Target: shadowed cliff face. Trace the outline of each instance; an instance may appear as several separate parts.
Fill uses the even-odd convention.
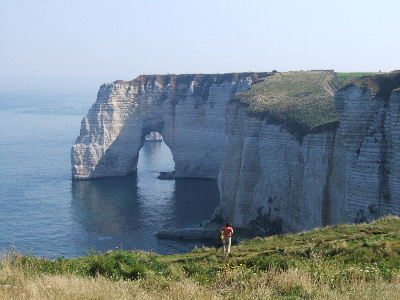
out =
[[[281,91],[275,87],[273,93],[253,94],[258,90],[267,90],[271,81],[281,85],[289,77],[295,89],[304,89],[299,74],[281,74],[273,80],[269,80],[268,74],[248,73],[242,74],[141,76],[130,82],[119,81],[101,86],[96,102],[82,122],[81,133],[72,149],[72,174],[74,179],[86,179],[110,176],[123,176],[136,171],[139,151],[143,144],[144,136],[152,131],[159,131],[174,156],[176,177],[218,178],[221,203],[211,220],[203,227],[211,228],[229,220],[237,227],[265,235],[281,232],[305,230],[329,224],[367,221],[389,213],[400,214],[400,110],[399,73],[393,73],[363,78],[335,92],[335,113],[321,111],[320,107],[330,107],[331,87],[325,79],[333,74],[329,72],[319,72],[323,76],[316,87],[311,86],[308,90],[283,94],[290,100],[291,93],[297,97],[286,109],[286,103],[279,103],[276,97]],[[338,117],[339,121],[324,123],[317,117],[310,122],[300,114],[304,111],[313,115],[320,113],[330,120]],[[269,111],[257,112],[257,107],[266,107]],[[234,95],[243,92],[244,102]],[[290,115],[296,116],[296,120],[288,119]],[[306,107],[299,105],[305,100]],[[257,87],[258,82],[266,83]],[[313,98],[313,90],[318,97]]]
[[[388,74],[381,74],[365,77],[338,91],[335,98],[340,120],[340,125],[337,136],[338,141],[335,145],[335,167],[332,182],[332,196],[342,207],[336,211],[343,217],[335,217],[333,221],[359,222],[368,221],[387,214],[400,214],[400,205],[399,190],[400,186],[399,167],[399,124],[400,112],[399,107],[400,95],[397,89],[400,85],[400,72],[393,72]]]
[[[339,121],[323,125],[308,132],[301,141],[296,138],[296,134],[277,123],[269,122],[268,115],[263,119],[249,116],[245,107],[239,103],[232,102],[228,104],[226,129],[227,141],[219,181],[221,204],[214,214],[213,219],[228,219],[240,227],[257,230],[261,235],[276,231],[276,224],[281,225],[281,232],[287,232],[311,229],[315,227],[346,222],[362,222],[371,220],[383,215],[400,213],[400,175],[399,171],[400,103],[400,77],[398,73],[389,74],[369,77],[348,85],[335,94],[335,103],[339,116]]]

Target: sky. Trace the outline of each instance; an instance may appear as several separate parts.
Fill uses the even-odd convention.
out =
[[[121,79],[129,81],[142,74],[220,73],[256,71],[290,71],[320,69],[332,69],[338,72],[384,72],[400,69],[400,17],[400,1],[395,0],[181,0],[31,0],[0,0],[0,90],[85,89],[97,90],[101,84]]]

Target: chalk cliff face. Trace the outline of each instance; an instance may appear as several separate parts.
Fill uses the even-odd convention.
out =
[[[302,143],[293,135],[278,125],[269,123],[268,119],[264,120],[248,116],[245,106],[237,102],[228,104],[227,115],[227,142],[224,159],[219,178],[219,186],[221,197],[221,204],[214,215],[214,219],[221,218],[231,220],[238,227],[251,229],[253,233],[268,235],[284,231],[288,231],[312,228],[323,225],[324,198],[326,193],[328,175],[331,171],[332,165],[333,148],[335,141],[335,130],[337,123],[330,124],[317,133],[309,134],[303,138]]]
[[[161,133],[165,143],[170,147],[175,163],[175,177],[191,177],[218,178],[221,202],[210,221],[204,224],[204,228],[211,228],[227,220],[232,221],[235,227],[248,229],[257,234],[267,234],[304,230],[336,223],[368,221],[387,214],[400,214],[400,75],[384,76],[377,81],[367,84],[360,82],[345,87],[335,93],[335,104],[340,120],[319,126],[300,136],[272,117],[257,117],[248,113],[248,105],[231,98],[235,93],[246,90],[257,80],[270,74],[247,74],[142,76],[130,82],[119,81],[101,86],[96,102],[82,122],[81,133],[72,149],[72,174],[74,179],[85,179],[108,176],[124,176],[136,170],[139,151],[143,144],[145,135],[153,131]]]
[[[269,234],[310,229],[315,227],[346,222],[356,222],[369,221],[383,215],[400,213],[400,162],[399,141],[400,133],[400,90],[392,90],[383,80],[381,89],[390,89],[392,93],[374,93],[370,88],[351,85],[339,90],[334,97],[340,121],[327,124],[314,129],[300,140],[279,125],[275,125],[267,118],[263,120],[248,116],[245,105],[232,101],[228,103],[226,132],[227,138],[224,159],[221,169],[219,180],[221,203],[214,214],[214,220],[225,219],[231,220],[236,226],[249,229],[260,234]],[[400,87],[400,76],[395,76],[391,83],[392,87]]]
[[[389,94],[375,93],[370,89],[363,87],[351,86],[336,93],[336,106],[339,112],[340,120],[334,151],[332,176],[329,180],[330,184],[329,196],[332,204],[333,200],[338,204],[331,205],[332,210],[328,219],[329,223],[368,221],[387,214],[400,214],[400,175],[399,171],[400,95],[399,90],[394,90]],[[392,82],[383,82],[382,85],[390,84],[396,87],[400,87],[400,76],[396,76]]]
[[[139,151],[143,144],[146,135],[154,131],[159,132],[171,150],[175,164],[175,177],[192,177],[217,178],[223,156],[223,151],[225,139],[225,115],[226,103],[234,93],[248,89],[254,80],[267,75],[248,73],[246,74],[141,76],[131,82],[117,81],[113,83],[101,85],[96,102],[82,121],[80,135],[77,139],[72,149],[72,175],[74,179],[86,179],[111,176],[124,176],[136,171]]]

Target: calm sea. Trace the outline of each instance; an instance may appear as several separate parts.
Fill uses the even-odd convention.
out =
[[[156,238],[155,234],[162,229],[171,228],[197,227],[204,221],[210,218],[219,201],[218,190],[216,181],[206,180],[157,180],[160,171],[173,171],[174,164],[170,150],[163,142],[146,142],[139,155],[139,169],[137,175],[124,178],[115,178],[86,181],[71,181],[70,149],[79,133],[81,120],[95,100],[91,94],[82,92],[70,93],[48,91],[38,93],[21,92],[15,93],[0,91],[0,248],[8,250],[10,247],[21,253],[38,256],[71,258],[86,255],[87,251],[104,252],[115,249],[131,250],[136,249],[155,252],[161,254],[184,253],[190,251],[196,246],[213,245],[210,241],[199,241],[161,240]]]

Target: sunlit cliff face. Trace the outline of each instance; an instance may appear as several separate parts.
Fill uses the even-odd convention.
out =
[[[199,177],[216,179],[221,165],[225,140],[225,114],[226,104],[234,93],[248,89],[254,79],[261,77],[253,72],[246,74],[198,75],[189,75],[141,76],[130,82],[117,81],[111,84],[102,85],[98,93],[97,100],[83,120],[80,135],[72,149],[72,175],[74,179],[86,179],[110,176],[124,176],[136,171],[137,165],[138,153],[143,144],[145,135],[153,131],[159,132],[163,137],[164,141],[171,149],[175,163],[175,177]]]

